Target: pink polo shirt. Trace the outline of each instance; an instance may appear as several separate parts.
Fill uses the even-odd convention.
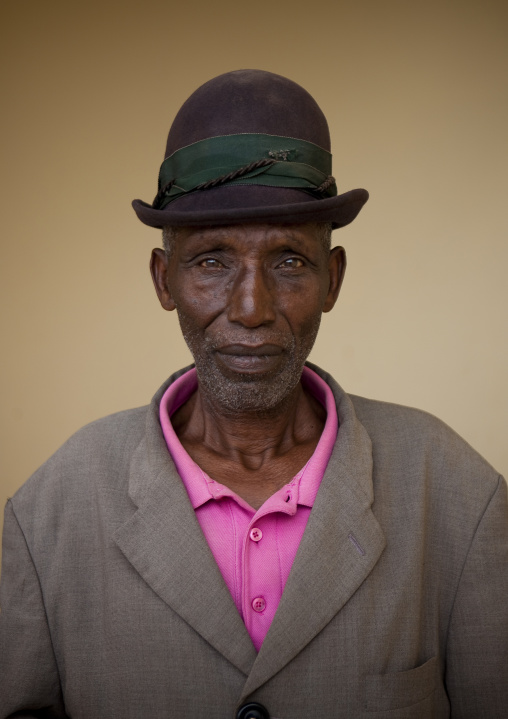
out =
[[[327,384],[311,368],[304,367],[301,383],[327,410],[325,427],[313,455],[292,480],[273,495],[256,511],[238,495],[206,474],[191,458],[181,444],[173,429],[170,418],[190,397],[197,389],[197,370],[192,369],[180,377],[167,389],[160,402],[160,422],[168,448],[187,491],[203,532],[255,647],[259,651],[276,611],[308,520],[320,483],[329,460],[338,431],[337,413],[333,395]]]

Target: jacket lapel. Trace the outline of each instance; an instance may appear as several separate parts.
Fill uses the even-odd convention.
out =
[[[167,450],[158,419],[158,405],[166,384],[156,395],[148,411],[146,436],[135,451],[130,470],[129,495],[139,509],[114,532],[113,539],[128,560],[152,589],[197,632],[244,674],[248,675],[256,656],[256,652],[202,532],[183,485]]]
[[[372,571],[385,547],[384,535],[371,509],[373,498],[372,473],[372,451],[370,439],[366,431],[357,419],[350,399],[331,378],[318,370],[334,391],[339,415],[339,432],[336,444],[325,474],[275,617],[244,687],[242,700],[277,673],[301,651],[336,615]]]

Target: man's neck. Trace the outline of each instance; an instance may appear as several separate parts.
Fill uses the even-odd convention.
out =
[[[324,407],[299,384],[283,405],[272,410],[260,412],[233,412],[225,410],[220,405],[203,394],[200,388],[172,417],[172,423],[179,440],[193,460],[211,477],[234,491],[256,508],[291,479],[305,464],[313,453],[323,430],[326,416]]]

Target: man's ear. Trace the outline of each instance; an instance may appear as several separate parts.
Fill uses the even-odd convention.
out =
[[[327,296],[323,308],[323,312],[329,312],[334,306],[337,300],[342,284],[347,264],[346,255],[344,248],[339,246],[332,249],[330,252],[328,264],[329,280],[329,287]]]
[[[150,270],[155,289],[161,305],[165,310],[170,311],[174,310],[176,306],[169,287],[168,276],[168,259],[163,249],[159,248],[152,249],[150,264]]]

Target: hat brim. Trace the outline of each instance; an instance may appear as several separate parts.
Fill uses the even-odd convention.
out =
[[[354,220],[370,196],[365,189],[355,189],[334,197],[323,199],[317,199],[301,191],[287,188],[277,188],[261,186],[238,185],[233,187],[219,187],[200,192],[190,193],[169,204],[166,208],[159,210],[140,200],[133,200],[132,205],[138,217],[144,224],[157,228],[161,228],[167,225],[184,227],[207,226],[215,226],[250,223],[295,224],[312,222],[331,223],[334,229],[345,226]]]

